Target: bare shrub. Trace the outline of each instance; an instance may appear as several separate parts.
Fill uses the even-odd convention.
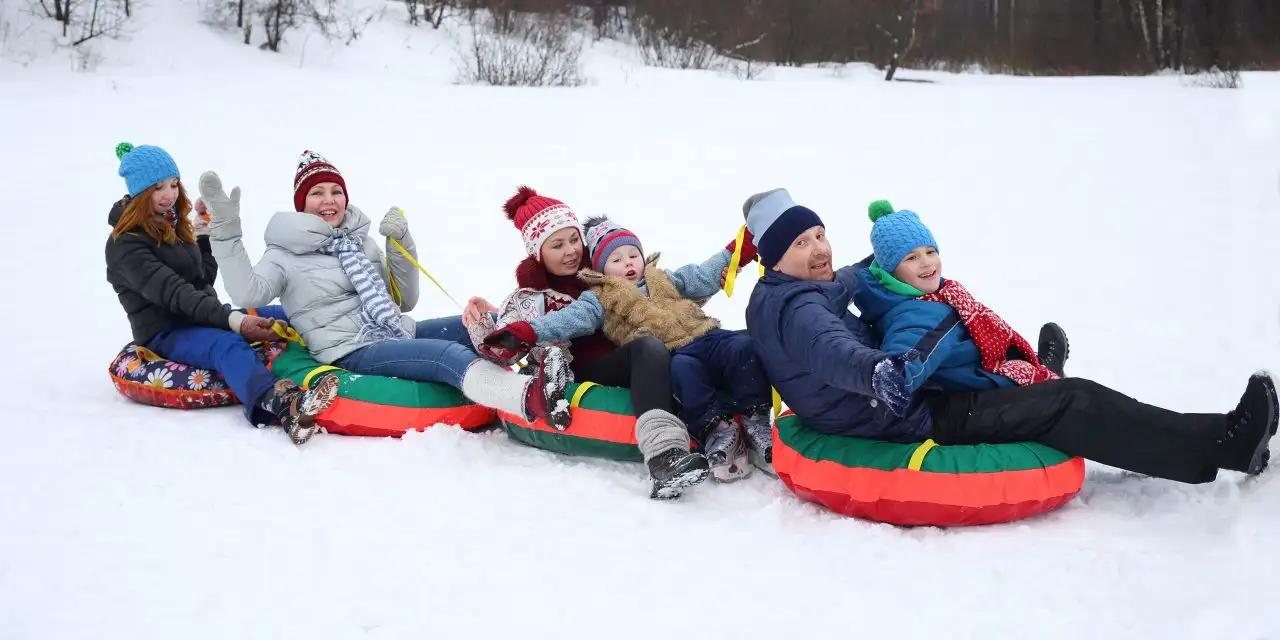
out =
[[[649,66],[678,69],[711,69],[717,60],[717,54],[712,46],[695,38],[688,31],[675,29],[658,23],[651,15],[641,15],[630,20],[630,33],[638,46],[643,60]]]
[[[416,26],[424,21],[435,29],[438,29],[447,17],[457,15],[460,11],[460,0],[403,0],[407,11],[409,24]]]
[[[1236,89],[1240,87],[1242,82],[1239,70],[1235,69],[1223,69],[1216,66],[1198,73],[1184,75],[1184,83],[1190,86],[1207,88],[1226,89]]]
[[[35,5],[41,9],[46,16],[62,24],[62,35],[67,45],[74,47],[99,37],[117,38],[123,36],[125,23],[132,8],[128,0],[36,0]]]
[[[472,34],[470,45],[462,47],[458,81],[469,84],[486,84],[498,86],[577,86],[585,83],[581,68],[581,57],[584,41],[573,22],[565,16],[556,14],[511,13],[498,20],[487,12],[475,12],[471,20]]]

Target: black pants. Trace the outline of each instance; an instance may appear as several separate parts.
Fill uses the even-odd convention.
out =
[[[1035,441],[1072,455],[1146,475],[1190,483],[1210,482],[1217,476],[1219,440],[1228,426],[1225,414],[1183,414],[1148,405],[1092,381],[1073,377],[1023,387],[946,394],[934,407],[934,440],[941,445]]]
[[[675,414],[671,387],[670,368],[671,355],[662,341],[653,337],[644,337],[632,341],[608,354],[586,364],[575,371],[575,377],[579,382],[588,381],[607,386],[630,388],[635,416],[656,408]]]

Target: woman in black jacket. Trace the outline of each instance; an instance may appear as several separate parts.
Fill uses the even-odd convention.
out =
[[[207,236],[198,234],[187,216],[192,206],[182,185],[178,168],[169,154],[159,147],[121,143],[115,151],[120,161],[119,174],[125,179],[129,194],[113,205],[108,221],[113,228],[106,244],[107,281],[112,285],[129,320],[135,342],[170,360],[219,372],[244,405],[246,418],[256,425],[278,419],[295,443],[302,444],[315,432],[314,416],[326,409],[336,395],[339,381],[331,374],[324,375],[304,391],[290,380],[278,381],[258,359],[249,342],[271,338],[273,320],[241,313],[220,302],[212,286],[218,271]]]

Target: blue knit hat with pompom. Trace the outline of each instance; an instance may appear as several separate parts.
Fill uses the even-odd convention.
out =
[[[870,238],[876,262],[881,269],[892,273],[907,254],[919,247],[926,246],[938,247],[934,237],[915,212],[907,210],[896,211],[887,200],[878,200],[869,205],[868,212],[873,224]]]
[[[172,157],[160,147],[147,145],[135,147],[127,142],[121,142],[116,147],[116,156],[120,160],[119,175],[125,179],[130,198],[134,197],[153,185],[172,178],[180,178],[180,172]]]

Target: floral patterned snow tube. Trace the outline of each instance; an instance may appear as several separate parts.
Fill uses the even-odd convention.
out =
[[[240,403],[223,378],[215,371],[168,360],[143,346],[131,343],[126,345],[110,364],[108,373],[117,390],[126,397],[143,404],[166,408],[191,409],[226,406]],[[260,361],[267,365],[286,348],[287,343],[284,339],[253,344]],[[256,309],[245,310],[247,314],[285,319],[283,311],[277,304]]]
[[[164,359],[145,347],[130,343],[125,346],[109,366],[109,374],[114,385],[122,395],[140,403],[159,407],[187,409],[227,406],[240,403],[218,372]],[[265,364],[282,351],[287,343],[283,340],[254,344],[259,359]]]

